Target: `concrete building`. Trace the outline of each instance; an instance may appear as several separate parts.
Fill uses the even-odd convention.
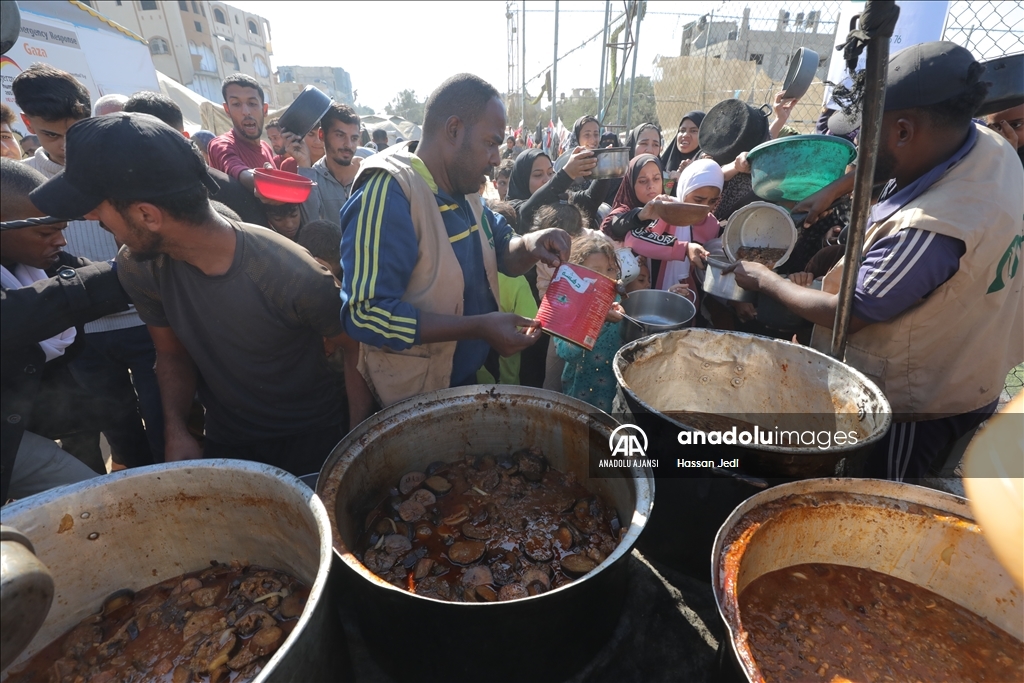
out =
[[[272,51],[269,23],[260,16],[239,10],[225,3],[196,0],[159,1],[155,0],[91,0],[85,3],[108,18],[148,40],[154,64],[158,70],[197,93],[215,102],[221,102],[220,85],[223,78],[237,71],[250,75],[263,85],[270,107],[276,107],[270,58]]]
[[[277,81],[275,85],[279,106],[287,106],[307,85],[313,85],[331,97],[336,101],[350,105],[354,104],[354,99],[350,74],[342,68],[321,66],[314,67],[298,66],[280,66],[277,70]]]
[[[751,30],[750,9],[746,8],[740,21],[718,21],[707,15],[684,27],[680,55],[713,59],[753,61],[775,82],[783,81],[788,71],[790,59],[799,47],[805,47],[815,51],[819,56],[819,66],[815,76],[820,80],[826,78],[828,62],[833,52],[835,25],[833,21],[826,25],[821,23],[820,13],[813,11],[794,15],[781,9],[773,30]]]

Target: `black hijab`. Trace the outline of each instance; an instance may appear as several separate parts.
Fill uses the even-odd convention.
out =
[[[636,145],[643,131],[649,129],[656,130],[660,136],[662,131],[661,131],[660,127],[652,123],[643,123],[632,130],[629,135],[627,141],[627,145],[629,148],[629,158],[632,159],[636,154]]]
[[[510,178],[506,201],[524,201],[530,198],[531,194],[529,187],[533,164],[537,157],[542,156],[550,158],[541,148],[532,148],[524,151],[515,160]]]
[[[695,123],[699,129],[705,117],[705,113],[700,111],[692,111],[684,115],[676,129],[676,133],[673,135],[670,143],[662,153],[661,160],[665,169],[670,172],[678,170],[680,162],[695,158],[701,153],[700,145],[693,152],[685,153],[679,151],[676,139],[678,135],[678,129],[688,119]]]
[[[582,128],[586,123],[593,122],[598,125],[598,129],[600,134],[600,123],[596,117],[589,115],[584,115],[578,119],[574,124],[572,132],[572,136],[569,141],[567,148],[570,151],[580,145],[579,141]]]

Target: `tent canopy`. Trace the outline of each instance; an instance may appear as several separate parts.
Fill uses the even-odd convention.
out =
[[[218,135],[229,131],[232,127],[231,119],[225,114],[222,106],[211,101],[198,94],[157,70],[157,78],[159,82],[161,92],[172,99],[181,108],[185,124],[185,129],[190,135],[202,129],[208,130]]]

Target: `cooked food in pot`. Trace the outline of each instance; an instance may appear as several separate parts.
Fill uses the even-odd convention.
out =
[[[769,268],[773,268],[778,261],[784,256],[787,250],[779,248],[753,247],[743,246],[738,249],[736,253],[736,257],[738,261],[748,261],[758,263],[764,265]]]
[[[160,681],[170,683],[244,683],[255,678],[295,627],[311,589],[283,572],[233,562],[229,565],[212,562],[209,568],[166,580],[135,593],[126,589],[109,596],[99,611],[47,646],[7,678],[10,683],[45,681],[52,683],[106,683],[134,681]]]
[[[1024,681],[1024,644],[978,615],[933,592],[903,580],[868,569],[831,564],[813,563],[792,566],[762,575],[749,584],[739,596],[740,616],[759,670],[767,682],[818,681],[837,683],[844,681]]]
[[[407,472],[379,505],[367,515],[365,529],[356,546],[362,563],[371,571],[395,585],[415,593],[442,600],[469,602],[493,602],[533,596],[564,585],[596,568],[616,547],[624,530],[613,509],[581,485],[572,473],[565,474],[551,468],[539,449],[524,449],[511,455],[470,457],[454,463],[433,462],[424,472]]]

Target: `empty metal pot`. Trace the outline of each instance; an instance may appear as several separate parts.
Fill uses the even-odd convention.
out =
[[[300,137],[304,137],[317,126],[332,104],[333,100],[314,86],[309,85],[303,90],[280,116],[279,121],[281,128],[289,131]]]
[[[392,675],[403,680],[563,680],[582,668],[607,642],[618,621],[626,594],[626,560],[652,509],[654,491],[649,469],[636,469],[630,478],[597,478],[589,476],[590,453],[610,455],[609,438],[618,424],[609,416],[583,402],[555,392],[519,386],[479,385],[435,391],[392,405],[362,423],[341,442],[324,465],[316,488],[331,518],[335,552],[364,637],[377,663]],[[501,454],[532,446],[539,447],[556,470],[573,473],[588,490],[601,496],[615,508],[627,532],[613,553],[597,569],[567,585],[529,598],[495,603],[462,603],[437,600],[393,586],[368,570],[353,552],[367,515],[407,471],[421,471],[434,460],[453,461],[470,454]]]
[[[311,490],[290,474],[266,465],[234,460],[183,461],[127,470],[30,496],[0,509],[2,524],[14,526],[30,539],[40,560],[50,569],[55,585],[53,605],[42,627],[13,666],[29,658],[100,608],[105,598],[123,588],[138,590],[184,573],[208,567],[211,561],[241,561],[285,571],[311,586],[311,593],[296,627],[254,681],[258,682],[285,681],[297,682],[350,679],[343,633],[337,620],[328,582],[333,557],[329,521],[323,505]]]
[[[696,313],[695,304],[683,296],[663,290],[648,289],[635,291],[629,294],[621,303],[628,317],[624,319],[620,328],[623,342],[627,343],[648,335],[686,328],[691,325]]]
[[[622,178],[626,171],[629,160],[629,149],[625,147],[613,147],[592,150],[598,165],[592,170],[591,179],[607,179]]]

